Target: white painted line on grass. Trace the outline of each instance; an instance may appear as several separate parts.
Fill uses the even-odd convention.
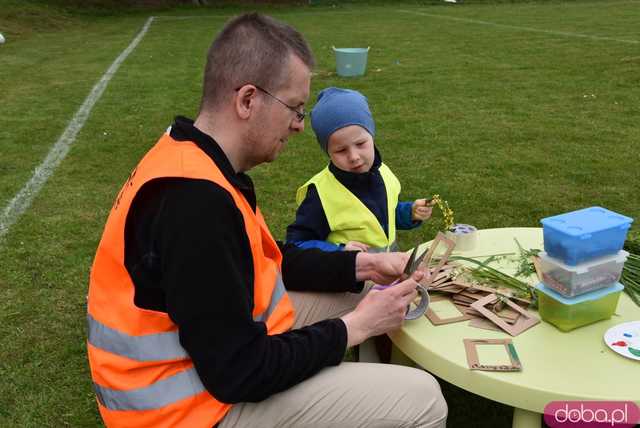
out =
[[[512,25],[502,24],[487,21],[449,16],[437,14],[432,14],[418,11],[402,10],[396,10],[399,12],[419,15],[436,18],[476,24],[485,25],[522,31],[536,32],[540,33],[570,37],[584,38],[593,40],[606,41],[612,41],[633,44],[640,44],[638,40],[623,39],[608,37],[576,33],[541,29],[529,27],[516,26]]]
[[[0,242],[9,229],[29,207],[34,199],[48,179],[67,154],[77,135],[84,125],[93,107],[104,91],[107,85],[122,63],[137,46],[146,33],[155,17],[150,17],[146,22],[143,27],[127,48],[118,56],[92,90],[67,126],[63,133],[52,147],[43,162],[36,168],[31,178],[2,211],[0,215]]]
[[[370,12],[354,10],[350,11],[339,11],[328,9],[321,10],[305,11],[307,10],[291,11],[285,11],[279,12],[273,15],[275,17],[285,17],[293,15],[314,15],[318,14],[331,15],[352,15],[356,14],[361,15],[367,13],[378,13],[374,11]],[[231,18],[239,15],[232,15],[234,14],[226,15],[203,14],[201,15],[157,15],[155,20],[183,20],[194,19],[217,18]]]

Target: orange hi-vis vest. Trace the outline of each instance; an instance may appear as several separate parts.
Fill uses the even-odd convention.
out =
[[[265,323],[269,335],[285,332],[293,326],[294,311],[281,279],[282,254],[270,233],[259,210],[253,211],[249,203],[240,192],[231,185],[211,158],[192,142],[174,141],[167,132],[143,158],[122,188],[111,211],[91,270],[88,300],[88,354],[93,382],[101,415],[107,427],[152,427],[156,428],[181,427],[211,427],[220,421],[232,406],[215,399],[204,387],[189,356],[179,343],[178,326],[172,322],[167,313],[139,308],[134,304],[134,285],[124,263],[124,235],[126,218],[135,195],[144,184],[156,178],[178,177],[210,180],[228,191],[242,214],[252,253],[254,273],[254,296],[253,320]],[[211,287],[222,286],[211,278]],[[209,328],[225,328],[213,325]]]

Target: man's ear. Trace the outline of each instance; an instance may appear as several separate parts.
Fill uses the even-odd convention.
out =
[[[256,101],[257,90],[255,86],[251,85],[244,85],[237,91],[234,100],[234,105],[236,112],[241,119],[245,120],[249,118],[253,109],[255,109]]]

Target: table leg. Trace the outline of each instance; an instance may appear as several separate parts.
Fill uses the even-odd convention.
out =
[[[512,423],[512,428],[540,428],[542,424],[541,414],[518,408],[514,408],[514,411]]]

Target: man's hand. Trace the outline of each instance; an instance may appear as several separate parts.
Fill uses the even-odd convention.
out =
[[[386,333],[397,329],[403,324],[408,305],[417,297],[416,287],[423,276],[423,272],[417,270],[411,277],[395,285],[382,290],[371,289],[364,298],[353,311],[341,317],[347,328],[347,346],[350,347],[358,344],[370,337]]]
[[[346,243],[344,247],[344,251],[361,251],[366,252],[369,248],[369,246],[363,243],[356,241],[350,241]]]
[[[377,253],[373,254],[361,252],[356,255],[356,281],[372,280],[377,283],[385,285],[397,280],[402,274],[405,266],[409,258],[408,254],[399,252],[387,253]]]
[[[431,200],[427,201],[427,199],[417,199],[412,205],[412,221],[424,221],[430,218],[432,214],[433,203]]]

